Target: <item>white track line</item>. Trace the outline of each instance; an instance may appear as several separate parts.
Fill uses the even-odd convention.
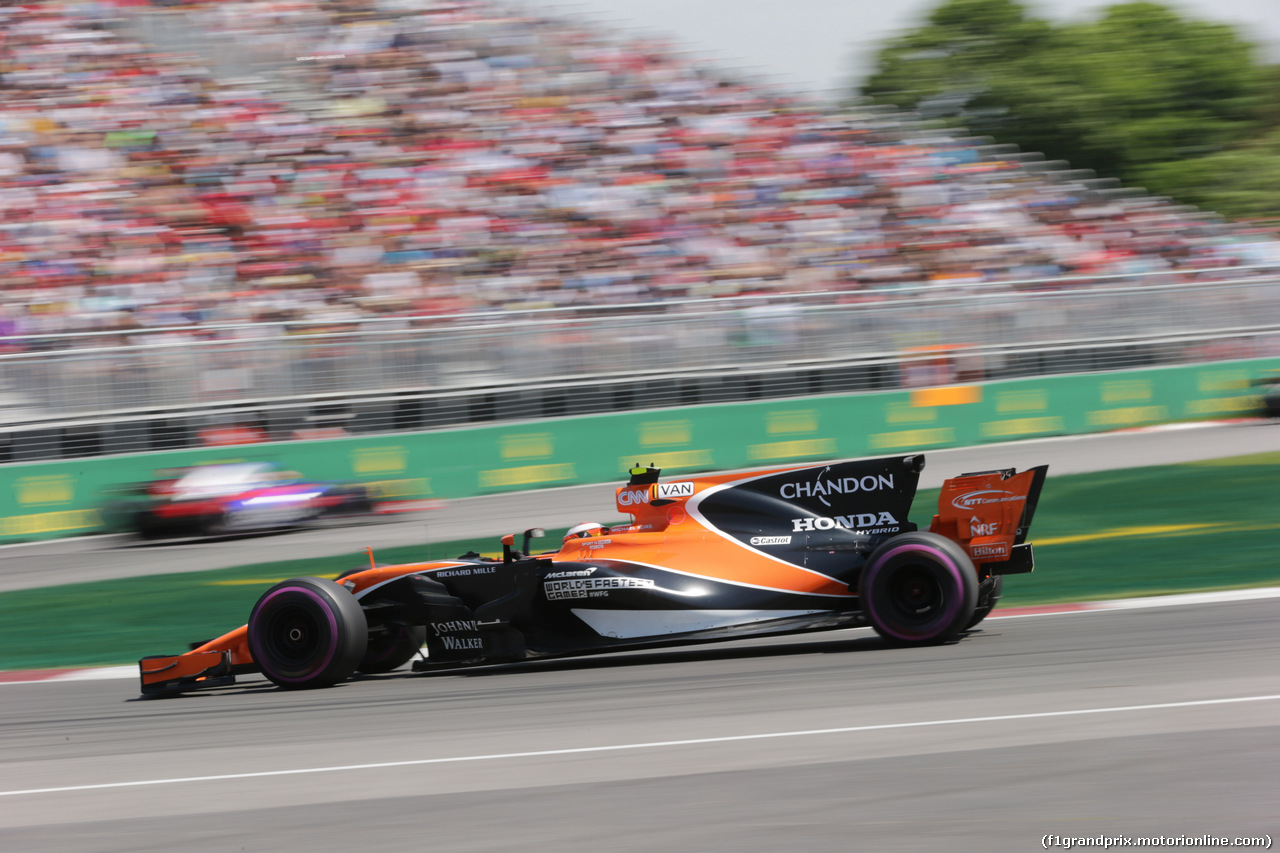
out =
[[[1280,694],[1150,704],[935,720],[741,735],[508,753],[488,754],[282,770],[144,780],[19,790],[0,791],[0,797],[138,787],[212,781],[219,781],[456,763],[654,749],[761,740],[993,722],[1003,722],[1060,717],[1171,709],[1280,700]]]
[[[1113,610],[1121,610],[1168,606],[1220,603],[1227,602],[1280,598],[1280,587],[1264,587],[1250,589],[1211,591],[1163,596],[1154,596],[1111,600],[1097,603],[1100,609]]]
[[[1280,587],[1258,587],[1252,588],[1223,590],[1071,603],[1056,605],[1032,605],[1025,607],[1012,607],[1007,611],[995,610],[987,619],[1026,618],[1044,616],[1058,616],[1152,608],[1255,601],[1280,598]]]

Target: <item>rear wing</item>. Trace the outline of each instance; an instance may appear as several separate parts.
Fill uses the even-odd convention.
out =
[[[938,513],[933,517],[930,530],[958,542],[970,556],[981,574],[1009,574],[1031,572],[1033,565],[1031,546],[1026,540],[1047,473],[1047,464],[1016,473],[1014,468],[965,474],[945,481],[939,496]]]

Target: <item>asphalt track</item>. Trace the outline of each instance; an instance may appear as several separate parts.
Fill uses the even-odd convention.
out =
[[[0,848],[15,851],[302,851],[345,850],[533,851],[1039,850],[1043,836],[1277,836],[1280,732],[1280,598],[1264,601],[996,619],[954,645],[892,649],[866,631],[511,666],[451,675],[390,674],[315,692],[282,693],[263,681],[176,699],[138,700],[129,681],[0,684]]]
[[[456,500],[430,511],[385,518],[370,524],[349,524],[291,531],[271,535],[222,539],[143,542],[121,536],[96,536],[0,547],[0,592],[158,573],[200,571],[255,563],[360,552],[367,546],[376,548],[424,544],[423,560],[456,556],[432,551],[428,543],[471,538],[493,538],[495,552],[499,536],[531,527],[562,528],[590,519],[606,524],[623,519],[614,510],[614,492],[618,482]],[[1280,450],[1280,422],[1251,421],[1219,425],[1053,438],[926,452],[927,465],[921,477],[921,488],[937,488],[946,477],[970,471],[1050,464],[1050,476],[1153,465]]]
[[[891,649],[866,630],[489,668],[456,674],[394,674],[348,682],[330,690],[290,693],[257,679],[232,688],[165,700],[140,700],[130,681],[71,681],[0,684],[0,849],[8,851],[288,851],[433,849],[443,851],[668,851],[1040,850],[1044,836],[1280,836],[1280,598],[1257,601],[992,619],[957,644],[913,649]],[[929,474],[1049,462],[1060,473],[1280,449],[1280,430],[1267,424],[1034,443],[931,455]],[[261,539],[188,546],[164,563],[263,548]],[[156,572],[151,551],[95,539],[78,543],[92,561],[117,549]],[[6,551],[67,566],[60,543]],[[548,527],[569,502],[516,498],[519,510],[535,505]],[[302,542],[343,531],[327,530],[267,538],[297,555]],[[399,522],[358,530],[363,536],[400,529]],[[506,521],[487,505],[485,523]]]

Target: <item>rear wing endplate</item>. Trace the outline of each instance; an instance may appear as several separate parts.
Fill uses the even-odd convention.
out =
[[[930,530],[953,540],[963,547],[980,570],[987,574],[999,574],[1029,572],[1032,568],[1031,550],[1026,541],[1047,473],[1047,464],[1018,473],[1013,468],[965,474],[945,481],[939,496],[938,513],[933,517]]]

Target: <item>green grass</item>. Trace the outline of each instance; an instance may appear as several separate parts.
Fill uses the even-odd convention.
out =
[[[211,639],[244,624],[257,598],[274,582],[302,575],[334,576],[346,570],[368,565],[368,555],[362,552],[315,559],[300,559],[201,572],[156,575],[0,593],[0,670],[130,663],[145,655],[184,652],[191,642]],[[487,554],[502,551],[496,537],[483,540],[466,540],[440,545],[375,549],[376,563],[384,565],[456,556],[471,550]]]
[[[1032,529],[1037,565],[1034,574],[1007,578],[1003,605],[1022,605],[1280,584],[1276,542],[1280,524],[1280,453],[1231,460],[1059,477],[1049,476]],[[274,581],[305,574],[330,575],[368,563],[363,552],[321,559],[278,562],[217,571],[153,576],[0,594],[0,670],[129,663],[144,655],[184,651],[189,642],[214,637],[243,623],[258,596]],[[387,564],[456,555],[472,549],[491,553],[498,549],[496,538],[374,551],[379,563]],[[920,492],[912,519],[926,528],[937,499],[937,492]],[[557,543],[563,531],[549,531],[545,543]]]
[[[1005,583],[1005,605],[1091,600],[1265,585],[1280,582],[1277,542],[1280,531],[1280,453],[1234,459],[1229,463],[1196,463],[1054,478],[1051,470],[1029,538],[1035,544],[1037,568],[1032,575],[1009,577]]]

